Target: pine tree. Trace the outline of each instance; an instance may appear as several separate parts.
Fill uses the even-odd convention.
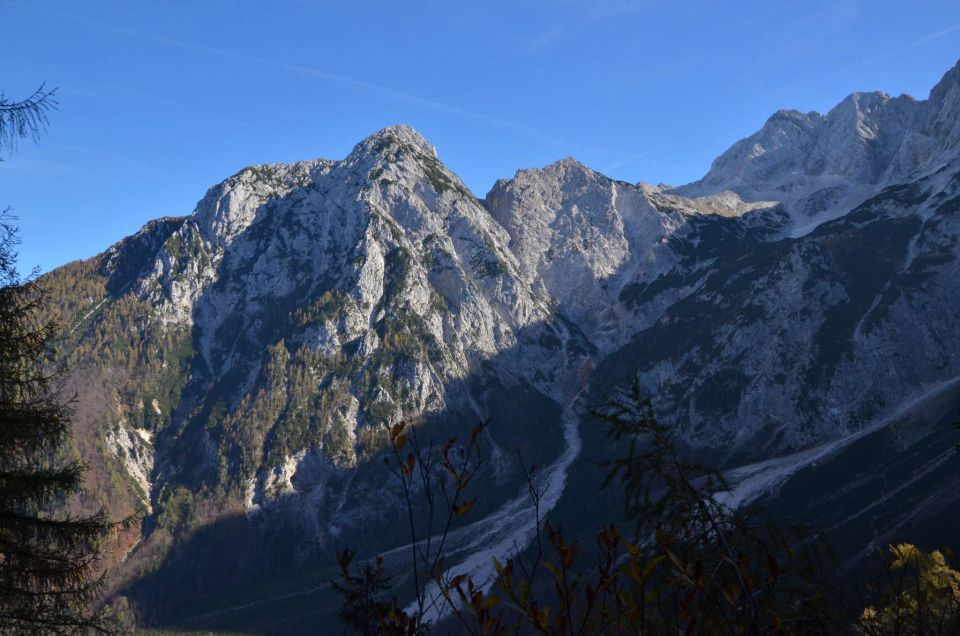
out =
[[[56,89],[48,89],[42,85],[26,99],[19,101],[12,101],[6,98],[4,94],[0,91],[0,148],[14,148],[19,140],[28,137],[37,140],[40,134],[46,127],[48,120],[47,116],[50,111],[57,108],[57,102],[54,97]]]
[[[69,513],[70,497],[78,492],[82,482],[82,464],[67,457],[70,426],[70,406],[57,396],[51,344],[56,333],[55,323],[40,320],[45,296],[35,274],[23,279],[16,269],[17,232],[7,211],[0,214],[0,633],[84,633],[107,630],[103,620],[91,609],[104,581],[96,566],[99,545],[112,528],[103,511],[87,516]],[[34,135],[46,124],[45,113],[52,105],[51,92],[42,90],[25,102],[9,103],[0,94],[0,144],[10,147],[17,138]]]

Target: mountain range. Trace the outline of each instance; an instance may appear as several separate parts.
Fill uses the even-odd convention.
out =
[[[523,461],[540,465],[545,507],[574,526],[587,510],[591,520],[616,517],[610,497],[595,496],[596,460],[610,449],[586,413],[613,389],[637,379],[687,448],[728,471],[733,504],[765,499],[770,508],[835,528],[851,562],[897,537],[934,541],[958,529],[948,510],[958,496],[941,488],[959,469],[947,423],[960,405],[960,64],[923,99],[856,92],[825,114],[778,111],[756,132],[718,157],[702,180],[679,187],[615,181],[570,158],[501,180],[480,200],[441,162],[433,146],[408,125],[390,126],[361,141],[345,159],[250,166],[211,188],[188,216],[159,218],[92,259],[70,263],[44,276],[52,313],[63,326],[64,390],[74,393],[75,451],[90,465],[85,500],[105,503],[116,519],[140,510],[141,520],[110,551],[111,597],[149,624],[211,628],[244,625],[265,632],[297,631],[312,617],[336,614],[322,594],[334,550],[347,543],[368,554],[404,545],[401,502],[382,462],[390,426],[404,420],[446,439],[484,420],[482,493],[469,523],[451,541],[451,564],[484,579],[493,561],[530,540],[536,521],[524,494]]]

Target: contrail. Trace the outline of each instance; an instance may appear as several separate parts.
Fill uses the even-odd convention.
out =
[[[923,45],[960,30],[960,23],[956,23],[942,29],[923,36],[911,42],[901,46],[872,57],[864,59],[854,64],[826,75],[826,77],[831,78],[835,77],[891,57]]]
[[[109,84],[108,87],[116,91],[133,97],[138,99],[155,103],[160,105],[190,113],[216,121],[228,124],[245,130],[257,132],[263,132],[263,129],[239,120],[213,113],[200,110],[172,100],[168,100],[157,96],[127,88],[116,84]]]
[[[618,149],[588,146],[557,137],[528,126],[493,115],[474,111],[379,84],[362,80],[316,68],[185,41],[116,26],[108,23],[68,13],[60,12],[8,0],[8,4],[22,9],[84,24],[112,32],[184,49],[198,51],[222,57],[298,73],[337,83],[352,88],[377,94],[396,101],[522,133],[554,146],[582,151],[609,152],[632,158],[633,154]]]

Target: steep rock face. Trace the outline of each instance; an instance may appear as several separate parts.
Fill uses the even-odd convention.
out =
[[[161,324],[189,328],[196,355],[196,395],[222,394],[227,410],[232,410],[275,370],[284,381],[283,367],[301,363],[304,374],[318,368],[306,360],[290,363],[299,353],[327,361],[320,383],[340,397],[330,420],[338,431],[337,463],[350,465],[359,429],[375,420],[378,426],[443,409],[447,401],[445,386],[475,370],[479,362],[516,345],[516,335],[524,326],[545,321],[548,305],[517,278],[517,262],[503,247],[506,237],[459,181],[436,161],[435,152],[412,128],[395,127],[368,138],[341,162],[321,161],[246,169],[211,190],[188,219],[163,243],[150,273],[137,281],[136,296],[154,308],[153,317]],[[302,442],[283,445],[284,457],[301,451]],[[272,346],[274,354],[262,356]]]
[[[556,301],[561,311],[579,325],[595,340],[602,338],[599,332],[615,310],[611,301],[616,297],[616,276],[645,256],[651,267],[660,267],[650,249],[681,220],[662,218],[637,188],[614,182],[569,158],[540,170],[522,170],[511,181],[499,180],[486,198],[487,207],[509,234],[509,245],[519,260],[525,280],[539,287]]]
[[[658,189],[612,180],[570,158],[541,169],[520,170],[512,180],[499,180],[484,200],[488,210],[509,234],[509,248],[517,257],[524,280],[554,301],[562,315],[573,321],[602,352],[610,349],[656,318],[665,304],[675,301],[684,290],[670,289],[666,297],[645,304],[631,303],[623,288],[647,284],[679,267],[678,257],[668,244],[669,237],[685,233],[688,219],[702,214],[737,215],[768,206],[764,204],[746,205],[734,193],[693,199],[667,195]]]
[[[592,349],[574,325],[555,319],[549,296],[532,288],[508,246],[509,236],[459,180],[438,161],[433,147],[411,128],[397,125],[369,137],[343,160],[249,167],[211,189],[191,216],[154,222],[93,260],[69,266],[48,276],[71,337],[64,350],[78,385],[118,368],[119,381],[99,399],[117,403],[113,411],[79,408],[75,417],[103,433],[103,443],[146,510],[153,510],[141,544],[123,565],[132,572],[160,557],[198,524],[245,509],[253,533],[265,538],[294,529],[283,556],[308,557],[346,531],[364,531],[356,537],[397,534],[390,515],[399,504],[383,471],[365,465],[385,448],[388,427],[402,419],[428,423],[446,436],[485,419],[492,421],[484,440],[490,506],[496,503],[495,491],[521,476],[514,449],[527,448],[526,459],[542,463],[559,452],[558,405],[577,386]],[[98,487],[117,488],[116,479]]]
[[[957,115],[960,111],[960,62],[944,75],[943,79],[931,90],[929,101],[929,108],[925,121],[924,131],[937,141],[939,147],[946,151],[956,152],[960,147],[960,119]]]
[[[795,217],[795,236],[808,231],[818,223],[836,217],[877,192],[886,185],[910,181],[940,167],[954,157],[960,138],[960,130],[956,123],[960,117],[960,71],[955,66],[931,92],[928,100],[918,101],[907,95],[892,98],[884,93],[853,93],[825,115],[814,112],[780,111],[773,115],[758,132],[738,142],[716,159],[704,179],[676,189],[681,195],[699,195],[732,189],[749,201],[765,199],[782,202]]]
[[[716,450],[725,461],[755,459],[836,439],[876,422],[939,383],[960,375],[960,308],[948,292],[960,282],[960,231],[957,202],[960,195],[960,164],[955,162],[936,173],[901,186],[890,186],[844,215],[797,239],[739,235],[739,248],[704,267],[683,275],[680,283],[696,290],[667,308],[655,324],[637,334],[630,344],[610,356],[597,372],[612,381],[634,371],[656,400],[664,415],[682,425],[687,443]],[[705,217],[698,220],[697,242],[684,242],[697,262],[732,238],[738,220]]]
[[[288,166],[263,166],[247,169],[211,190],[160,252],[151,275],[140,280],[138,294],[155,305],[164,320],[198,327],[205,362],[219,375],[228,370],[230,354],[215,335],[231,317],[249,322],[238,329],[247,336],[259,310],[295,296],[297,302],[337,288],[350,296],[340,324],[327,321],[311,334],[321,348],[364,337],[378,320],[381,300],[386,292],[407,292],[404,306],[421,316],[452,302],[448,321],[439,310],[428,326],[433,336],[453,348],[453,363],[462,374],[469,366],[467,351],[489,355],[511,345],[515,329],[545,317],[543,304],[510,277],[516,269],[510,254],[501,250],[502,229],[492,222],[458,180],[437,162],[432,148],[412,129],[397,126],[370,137],[343,162],[304,162]],[[410,288],[387,290],[392,273],[409,278]]]

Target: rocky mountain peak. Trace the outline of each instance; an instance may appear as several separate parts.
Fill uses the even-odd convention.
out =
[[[509,248],[516,256],[522,273],[529,284],[540,287],[556,301],[561,311],[578,325],[597,347],[604,349],[620,338],[620,310],[618,298],[623,281],[636,276],[655,277],[663,265],[657,245],[682,222],[680,214],[673,211],[660,212],[651,202],[648,190],[611,179],[570,157],[541,168],[519,170],[513,179],[498,181],[484,200],[487,209],[510,236]]]
[[[396,124],[382,129],[372,134],[355,146],[347,160],[373,154],[380,154],[389,150],[394,150],[404,147],[411,148],[436,160],[437,154],[435,147],[431,144],[414,128],[405,124]]]
[[[606,184],[610,183],[610,179],[600,173],[595,171],[571,156],[554,162],[542,168],[526,168],[517,170],[512,179],[498,179],[487,195],[486,200],[493,203],[491,210],[495,215],[499,206],[495,203],[504,191],[512,187],[540,187],[548,183],[552,187],[561,187],[567,189],[578,186],[582,186],[589,182]]]
[[[716,159],[703,179],[676,189],[674,193],[686,196],[704,196],[731,189],[746,201],[770,200],[781,202],[794,218],[794,232],[808,231],[851,203],[866,198],[886,185],[903,182],[939,166],[946,160],[944,153],[960,144],[960,64],[944,76],[927,101],[918,101],[907,95],[894,98],[883,92],[853,92],[824,115],[790,110],[777,111],[757,133],[739,141]]]
[[[930,109],[929,121],[927,125],[927,133],[935,138],[941,140],[941,144],[945,150],[955,150],[960,147],[960,61],[946,73],[941,80],[931,91],[929,99]]]
[[[806,113],[793,109],[779,109],[772,115],[767,120],[761,130],[775,131],[779,127],[790,125],[796,126],[803,129],[809,129],[814,127],[824,116],[816,111],[811,111]]]
[[[335,162],[322,159],[284,163],[255,165],[247,167],[209,189],[205,195],[198,203],[193,214],[204,239],[215,246],[224,247],[230,243],[253,222],[258,211],[267,200],[284,197],[295,189],[307,186],[331,169]]]
[[[827,113],[823,125],[833,129],[830,134],[826,136],[825,142],[836,147],[836,142],[847,143],[856,143],[860,140],[868,141],[874,139],[878,136],[890,96],[882,92],[856,92],[849,95]],[[851,139],[844,139],[847,135],[851,135]]]
[[[889,94],[881,91],[872,91],[868,92],[855,92],[850,94],[828,112],[827,117],[836,111],[838,113],[849,111],[862,112],[869,112],[885,105],[891,98]]]
[[[951,92],[956,93],[960,88],[960,60],[951,68],[947,71],[941,79],[931,90],[929,98],[930,102],[942,102]]]
[[[600,175],[598,173],[572,156],[570,156],[554,162],[546,167],[545,170],[552,171],[562,174],[572,173],[572,174],[595,175]]]

